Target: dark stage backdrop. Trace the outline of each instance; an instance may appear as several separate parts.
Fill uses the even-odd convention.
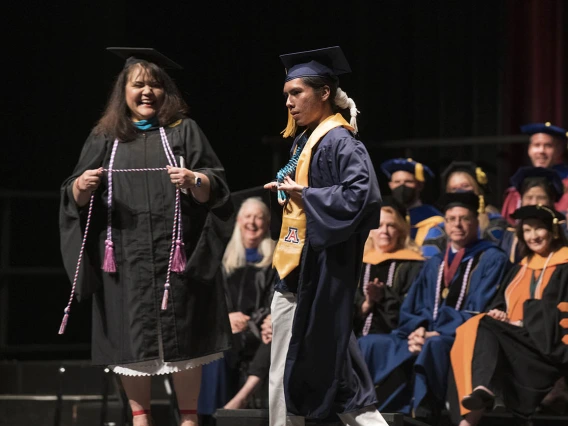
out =
[[[0,180],[3,225],[0,231],[3,243],[11,230],[10,245],[2,247],[0,297],[0,348],[18,347],[4,356],[19,356],[29,343],[88,342],[88,307],[76,308],[66,337],[55,335],[70,285],[65,277],[57,274],[22,274],[37,267],[60,268],[56,198],[21,199],[29,191],[57,192],[60,182],[71,173],[85,138],[102,112],[114,78],[123,63],[104,49],[108,46],[155,47],[186,68],[172,73],[191,108],[191,115],[204,130],[225,167],[232,191],[257,186],[272,179],[276,167],[282,165],[291,142],[275,140],[287,122],[282,90],[284,70],[277,55],[339,44],[343,48],[354,72],[341,78],[341,87],[356,101],[360,111],[360,137],[367,145],[376,165],[393,156],[411,155],[439,172],[452,159],[483,159],[496,174],[504,155],[496,146],[467,146],[438,149],[382,147],[383,141],[515,134],[517,125],[532,118],[503,101],[523,88],[521,83],[505,84],[513,55],[522,56],[524,39],[518,25],[533,9],[516,10],[517,2],[468,0],[460,1],[291,1],[127,2],[118,0],[90,2],[52,0],[48,2],[23,1],[10,5],[4,16],[5,71],[3,120],[4,142]],[[561,7],[562,0],[526,1],[538,4],[566,23],[566,8]],[[566,24],[554,30],[564,40],[556,52],[566,51]],[[555,109],[566,112],[566,98],[561,96]],[[548,33],[546,25],[534,26],[533,30]],[[433,189],[426,193],[427,200],[434,200]],[[25,356],[40,356],[40,349]],[[6,198],[6,190],[17,191]]]

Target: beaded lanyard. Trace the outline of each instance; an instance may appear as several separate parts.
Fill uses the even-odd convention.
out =
[[[171,272],[184,273],[186,262],[184,246],[182,238],[182,227],[180,201],[180,188],[176,188],[175,193],[174,220],[172,234],[172,243],[170,249],[166,279],[161,307],[162,311],[167,309],[170,287]],[[107,211],[107,233],[105,243],[105,251],[102,269],[108,273],[116,273],[116,263],[114,255],[114,245],[112,241],[112,195],[113,191],[112,178],[113,173],[167,171],[168,168],[113,169],[114,162],[119,141],[115,139],[113,146],[108,169],[102,169],[107,172],[108,186]],[[63,335],[67,324],[82,262],[91,219],[94,200],[94,191],[90,198],[86,224],[73,280],[70,297],[64,312],[64,316],[58,333]],[[177,162],[168,141],[164,128],[160,126],[160,134],[163,148],[170,166],[177,167]]]
[[[295,173],[299,158],[304,147],[308,139],[305,135],[305,131],[300,137],[300,141],[298,144],[294,153],[287,164],[281,169],[277,172],[276,177],[277,182],[280,184],[284,182],[285,177],[291,175]],[[279,203],[283,204],[287,200],[288,196],[283,190],[278,190],[278,199]]]
[[[370,272],[371,264],[367,264],[365,269],[364,280],[363,292],[365,296],[367,296],[370,277]],[[394,274],[396,266],[396,262],[393,261],[389,267],[388,276],[386,284],[387,287],[392,287],[393,284]],[[363,328],[362,335],[365,336],[369,333],[372,322],[373,314],[371,311],[365,319],[365,323]]]
[[[462,283],[459,296],[456,304],[454,310],[459,311],[464,298],[468,280],[474,258],[472,257],[468,262]],[[436,287],[436,291],[435,304],[434,308],[433,317],[434,321],[437,319],[440,302],[440,295],[441,285],[443,274],[445,261],[442,261],[441,266],[440,264]]]

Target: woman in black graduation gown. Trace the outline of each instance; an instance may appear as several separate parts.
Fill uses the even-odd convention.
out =
[[[521,207],[511,216],[519,221],[517,232],[520,250],[526,257],[510,271],[491,310],[487,314],[474,317],[457,329],[456,338],[451,355],[463,420],[460,426],[472,426],[479,422],[483,410],[492,408],[496,393],[502,394],[505,406],[519,416],[530,416],[559,379],[568,373],[568,244],[558,222],[565,217],[547,206],[538,205]]]
[[[222,277],[229,310],[229,317],[233,334],[233,348],[225,353],[225,358],[204,366],[199,406],[199,415],[213,415],[217,408],[234,409],[244,408],[256,389],[268,375],[270,364],[270,344],[264,344],[261,339],[261,325],[270,312],[275,272],[272,268],[272,257],[275,244],[269,234],[270,211],[260,198],[252,197],[245,200],[239,209],[234,230],[223,257]]]
[[[222,357],[222,352],[230,347],[230,330],[224,296],[214,279],[221,262],[213,257],[211,251],[220,252],[218,239],[211,231],[210,209],[224,206],[229,196],[223,168],[202,131],[194,121],[186,117],[187,107],[173,81],[161,67],[177,67],[175,63],[152,49],[116,48],[114,52],[128,59],[116,81],[104,114],[89,136],[73,173],[62,185],[60,214],[61,246],[65,266],[73,283],[73,290],[60,332],[64,332],[74,292],[79,300],[93,297],[92,358],[94,364],[109,365],[114,372],[120,375],[133,412],[135,426],[151,425],[150,404],[150,380],[152,375],[172,373],[183,426],[196,425],[196,410],[202,365]]]
[[[361,281],[355,296],[355,313],[354,331],[357,337],[369,334],[388,333],[397,327],[400,307],[412,283],[420,271],[424,260],[418,247],[410,237],[410,226],[406,219],[407,212],[404,206],[391,197],[384,197],[381,209],[380,225],[378,229],[371,230],[365,246],[363,258],[363,272]]]

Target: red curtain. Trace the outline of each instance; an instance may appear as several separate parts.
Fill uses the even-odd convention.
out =
[[[503,103],[504,107],[503,121],[503,133],[508,134],[519,134],[519,126],[525,123],[549,121],[560,126],[568,126],[567,93],[567,72],[568,40],[566,26],[567,5],[564,0],[507,0],[504,83]]]

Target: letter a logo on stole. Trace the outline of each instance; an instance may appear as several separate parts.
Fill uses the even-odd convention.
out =
[[[292,227],[288,227],[288,232],[285,238],[284,239],[285,242],[287,242],[295,244],[299,244],[300,240],[298,234],[298,228]]]

